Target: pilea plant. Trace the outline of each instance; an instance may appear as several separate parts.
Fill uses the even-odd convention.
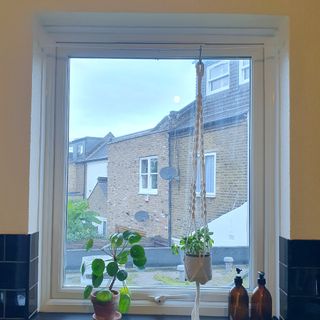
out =
[[[130,307],[131,301],[130,291],[126,285],[126,280],[128,276],[125,266],[129,260],[131,258],[134,265],[143,270],[147,261],[144,248],[139,243],[142,237],[139,233],[127,230],[121,233],[114,233],[109,238],[109,243],[101,249],[111,258],[105,260],[101,258],[96,258],[92,261],[91,270],[92,284],[85,287],[84,292],[84,298],[88,298],[94,293],[95,300],[100,304],[107,303],[113,300],[113,296],[118,293],[118,292],[113,289],[116,279],[122,282],[122,287],[119,291],[119,298],[118,310],[122,313],[126,313]],[[108,285],[102,288],[100,287],[106,274],[110,277],[110,281]],[[86,251],[92,249],[94,243],[93,239],[89,239],[86,244]],[[86,266],[84,262],[81,267],[81,273],[84,274],[86,270]],[[101,288],[97,290],[93,293],[94,288]]]
[[[185,252],[186,255],[198,256],[202,256],[210,254],[210,251],[213,245],[214,241],[212,238],[213,232],[209,231],[208,227],[201,227],[201,228],[186,236],[182,237],[178,245],[176,244],[171,247],[173,254],[179,254],[179,249]]]

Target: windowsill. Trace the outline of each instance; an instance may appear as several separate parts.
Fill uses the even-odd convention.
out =
[[[33,319],[31,320],[84,320],[88,319],[91,320],[92,318],[90,314],[84,314],[58,313],[40,313],[31,318]],[[122,318],[124,320],[185,320],[190,319],[190,316],[177,316],[149,315],[123,315]],[[201,319],[206,320],[225,320],[228,318],[206,317],[201,317]]]

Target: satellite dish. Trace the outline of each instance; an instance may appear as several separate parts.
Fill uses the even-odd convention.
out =
[[[142,210],[135,213],[135,219],[139,222],[144,222],[148,220],[149,219],[149,215],[148,212]]]
[[[178,172],[176,168],[172,167],[168,166],[170,167],[165,167],[160,170],[160,175],[162,179],[167,180],[171,180],[178,177]]]

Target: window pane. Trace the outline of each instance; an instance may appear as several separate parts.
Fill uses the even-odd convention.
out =
[[[157,173],[158,169],[157,168],[157,161],[158,163],[157,159],[152,159],[150,160],[150,164],[151,170],[150,168],[151,173]]]
[[[151,176],[151,188],[153,189],[157,189],[157,175],[153,174]]]
[[[82,262],[90,263],[93,257],[102,253],[100,249],[111,234],[130,228],[142,234],[148,262],[142,275],[129,264],[125,266],[130,275],[128,285],[152,288],[169,286],[191,288],[195,286],[185,281],[182,255],[175,256],[171,254],[170,245],[178,242],[190,228],[188,213],[191,198],[190,189],[192,173],[192,147],[196,105],[195,99],[196,77],[194,60],[100,59],[85,59],[71,58],[70,63],[70,75],[69,146],[75,151],[68,156],[67,230],[65,235],[64,270],[64,285],[69,286],[84,286],[90,283],[87,273],[82,277],[79,271]],[[249,132],[251,96],[250,86],[244,86],[239,90],[239,82],[228,79],[239,79],[239,60],[232,59],[211,69],[210,74],[223,76],[207,84],[206,73],[218,59],[203,61],[205,66],[204,91],[210,86],[212,91],[227,87],[225,95],[203,95],[204,142],[207,201],[209,227],[214,233],[213,279],[207,283],[206,287],[229,287],[233,282],[236,265],[244,270],[244,274],[248,274],[250,265],[248,192],[249,188]],[[91,237],[95,239],[93,251],[87,252],[83,249],[85,241]],[[200,168],[198,164],[196,190],[200,191]],[[233,258],[233,266],[225,262],[225,257]],[[77,145],[82,145],[82,153],[78,154]],[[197,209],[200,197],[196,196]],[[243,282],[248,286],[248,277]],[[243,72],[251,71],[250,67]]]
[[[214,192],[214,156],[212,155],[205,157],[206,178],[206,192],[209,194],[213,194]]]
[[[143,189],[147,189],[148,187],[148,175],[141,175],[141,186]]]
[[[141,160],[141,173],[148,173],[148,160]]]

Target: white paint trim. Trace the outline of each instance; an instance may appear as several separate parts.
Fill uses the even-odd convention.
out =
[[[65,311],[73,312],[77,311],[88,312],[87,302],[79,303],[80,293],[61,286],[62,280],[61,265],[57,264],[63,253],[63,244],[61,238],[61,221],[59,216],[64,210],[64,200],[60,197],[60,205],[51,202],[51,193],[61,193],[61,186],[64,182],[64,175],[62,171],[53,177],[53,156],[60,167],[64,162],[67,143],[63,136],[67,129],[64,119],[68,116],[63,110],[67,102],[64,98],[65,89],[67,56],[86,57],[90,55],[97,57],[111,57],[116,56],[127,57],[131,54],[143,57],[158,57],[162,56],[177,57],[193,57],[198,55],[198,44],[180,45],[152,45],[142,46],[138,43],[128,50],[128,45],[123,45],[116,46],[108,44],[94,44],[90,49],[90,45],[59,44],[61,48],[57,57],[58,68],[61,72],[59,78],[55,81],[54,63],[54,50],[49,50],[47,79],[48,97],[46,104],[46,127],[45,150],[46,159],[45,164],[44,202],[42,218],[41,247],[41,290],[40,294],[41,300],[40,307],[41,311]],[[233,57],[236,51],[238,57],[247,57],[252,55],[254,68],[253,79],[263,78],[263,56],[259,53],[264,40],[257,37],[254,45],[247,46],[243,44],[239,46],[215,45],[217,44],[204,45],[204,54],[216,56]],[[190,314],[190,299],[176,300],[170,300],[163,306],[158,306],[144,298],[145,302],[141,301],[148,293],[148,289],[141,293],[133,288],[134,297],[138,299],[133,302],[132,313],[179,314]],[[264,90],[264,82],[260,81],[260,86],[254,91],[253,106],[260,106],[251,116],[259,118],[254,128],[258,133],[253,139],[251,147],[255,146],[251,161],[256,159],[263,158],[265,154],[263,145],[258,145],[264,138],[263,114],[264,107],[261,101]],[[228,290],[204,290],[202,294],[202,305],[201,312],[205,315],[226,316]],[[254,217],[251,222],[251,230],[255,232],[256,236],[254,240],[252,250],[255,254],[253,262],[254,267],[251,276],[252,280],[256,278],[254,273],[261,268],[265,269],[265,260],[271,259],[269,249],[264,258],[260,249],[269,245],[259,231],[263,220],[263,216],[259,218]],[[250,197],[252,209],[256,212],[264,212],[266,208],[264,199],[265,189],[271,187],[269,182],[266,187],[263,177],[262,180],[250,190]],[[60,134],[56,127],[58,134],[54,140],[53,135],[53,119],[55,82],[57,85],[57,92],[56,111],[60,108],[60,116],[55,118],[56,123],[60,124]],[[256,179],[265,173],[264,164],[252,167],[251,179]],[[53,223],[60,231],[52,237],[51,227],[52,223],[52,211],[56,212]],[[151,294],[162,293],[163,289],[153,290]],[[47,256],[53,246],[52,254]],[[269,209],[273,212],[271,203]],[[250,43],[251,39],[244,43]],[[73,300],[76,296],[79,299]],[[225,38],[222,34],[221,39]]]

